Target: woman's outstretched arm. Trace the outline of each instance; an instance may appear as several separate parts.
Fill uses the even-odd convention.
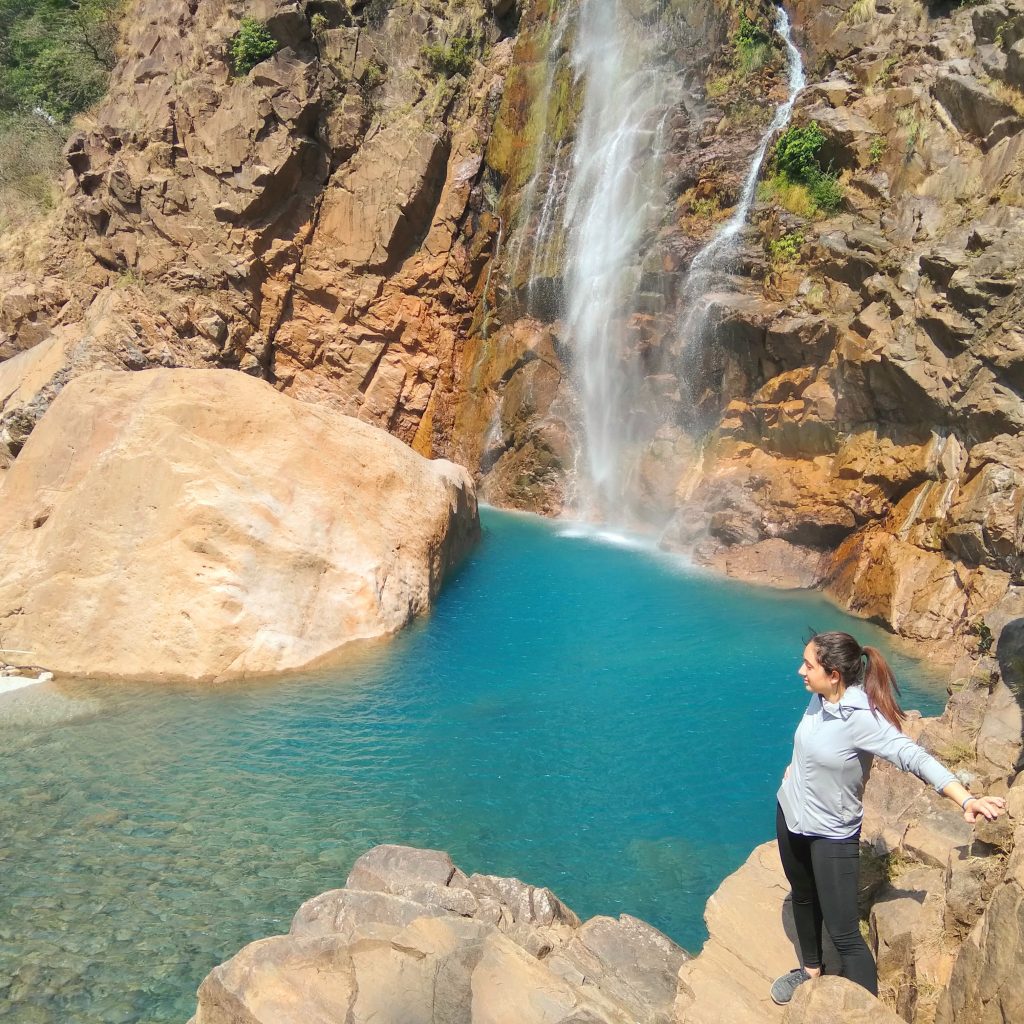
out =
[[[1000,797],[981,797],[973,795],[935,758],[877,713],[858,711],[853,722],[856,748],[885,758],[902,770],[911,772],[961,807],[966,821],[972,824],[980,819],[994,820],[1005,811],[1006,801]]]
[[[952,781],[941,790],[942,794],[960,805],[963,811],[965,820],[972,824],[979,819],[995,820],[1006,810],[1006,800],[1000,797],[972,795],[959,781]]]

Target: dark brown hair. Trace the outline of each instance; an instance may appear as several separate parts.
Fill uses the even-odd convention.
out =
[[[862,646],[851,634],[836,631],[814,634],[810,640],[814,647],[819,662],[828,674],[837,671],[846,687],[856,685],[862,682],[871,708],[879,713],[898,729],[902,729],[902,724],[906,717],[898,701],[899,689],[891,669],[879,650],[870,646]]]

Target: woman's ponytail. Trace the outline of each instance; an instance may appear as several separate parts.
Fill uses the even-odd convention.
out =
[[[867,661],[864,678],[864,688],[872,709],[877,711],[895,727],[902,730],[902,724],[906,717],[897,699],[900,692],[892,671],[880,651],[869,645],[862,648]]]

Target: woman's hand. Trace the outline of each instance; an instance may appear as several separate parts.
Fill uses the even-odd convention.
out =
[[[964,808],[964,819],[969,823],[974,823],[980,819],[994,820],[1006,811],[1006,801],[1001,797],[989,797],[975,797],[967,801]]]

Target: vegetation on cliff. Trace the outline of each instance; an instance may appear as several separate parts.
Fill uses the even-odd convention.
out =
[[[793,125],[784,132],[777,142],[774,153],[774,174],[767,184],[766,195],[777,197],[782,205],[792,212],[805,216],[817,213],[834,214],[841,208],[843,201],[842,189],[835,174],[829,169],[823,169],[819,161],[819,153],[827,141],[827,136],[815,120],[805,125]]]
[[[242,18],[238,31],[231,41],[231,55],[235,74],[240,77],[245,75],[257,65],[271,56],[277,51],[280,45],[264,24],[252,18]]]
[[[102,98],[114,63],[119,26],[126,0],[0,0],[0,229],[48,207],[53,202],[55,180],[61,165],[61,154],[71,118]]]

